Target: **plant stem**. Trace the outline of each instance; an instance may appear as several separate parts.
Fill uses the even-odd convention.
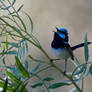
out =
[[[66,74],[64,74],[64,72],[52,62],[51,63],[52,67],[56,68],[56,70],[57,70],[67,78],[70,80],[77,89],[79,92],[83,92],[82,91],[74,81],[72,77],[71,77]]]
[[[84,78],[82,78],[82,92],[85,92],[83,91],[84,87]]]

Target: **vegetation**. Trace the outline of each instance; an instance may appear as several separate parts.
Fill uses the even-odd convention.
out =
[[[23,5],[19,6],[18,10],[17,8],[16,10],[14,6],[16,2],[16,0],[0,0],[0,13],[2,13],[4,12],[8,14],[2,14],[4,15],[0,16],[0,38],[6,38],[2,40],[0,44],[1,44],[0,59],[2,63],[3,61],[3,65],[0,65],[0,67],[5,71],[1,73],[3,77],[0,78],[0,88],[2,88],[2,92],[28,92],[27,85],[29,82],[29,80],[31,80],[35,77],[40,80],[40,81],[34,84],[30,83],[30,87],[34,89],[35,89],[38,87],[44,87],[44,92],[50,92],[50,89],[55,89],[59,87],[66,87],[72,85],[74,85],[74,88],[71,89],[70,92],[83,92],[84,81],[86,77],[90,74],[92,75],[92,62],[88,62],[89,58],[89,52],[87,42],[87,33],[85,33],[85,37],[84,42],[85,43],[84,50],[85,62],[82,64],[80,64],[80,61],[75,57],[76,61],[71,63],[73,63],[75,67],[73,71],[74,72],[64,74],[62,69],[57,66],[54,62],[50,62],[51,58],[41,45],[41,44],[35,36],[34,37],[33,30],[33,22],[31,18],[27,13],[22,10]],[[51,68],[54,68],[67,78],[68,79],[58,82],[53,82],[54,79],[55,81],[55,78],[50,77],[50,76],[42,78],[43,77],[39,76],[39,73],[47,71]],[[36,58],[30,53],[29,52],[30,49],[28,48],[30,44],[37,48],[45,55],[49,62]],[[7,60],[9,64],[9,62],[6,58],[10,56],[15,56],[15,60],[14,64],[10,65],[6,65]],[[20,14],[20,13],[24,14],[27,18],[29,23],[30,23],[30,29],[29,31],[25,23]],[[37,66],[32,70],[29,69],[29,62],[32,61],[33,61],[37,63]],[[42,69],[40,69],[41,64],[47,64],[45,65],[47,66]],[[82,84],[80,89],[80,87],[80,81],[82,81]],[[48,84],[48,83],[52,81],[52,83],[53,84]],[[88,65],[89,63],[90,67],[88,67]],[[29,58],[30,60],[26,59]]]

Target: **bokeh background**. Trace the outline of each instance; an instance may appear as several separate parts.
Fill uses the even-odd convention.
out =
[[[51,50],[51,42],[53,38],[53,29],[54,31],[56,30],[55,27],[56,26],[60,28],[63,27],[67,28],[69,32],[69,41],[71,45],[71,46],[75,45],[84,41],[84,36],[86,31],[87,33],[89,42],[90,41],[92,41],[92,0],[17,0],[17,3],[15,7],[17,8],[19,5],[24,4],[23,10],[28,13],[31,17],[33,21],[34,27],[34,34],[39,40],[41,44],[48,54],[53,58],[55,58],[55,57]],[[85,80],[84,88],[84,92],[91,92],[92,90],[92,76],[89,75]],[[56,77],[57,80],[62,80],[64,77],[58,73],[54,70],[50,70],[49,72],[45,72],[42,76],[47,76],[45,75],[52,76]],[[83,60],[84,62],[83,48],[82,48],[80,49],[79,49],[74,52],[75,56],[79,58],[82,64]],[[53,90],[50,91],[52,92],[69,92],[70,87],[68,88],[60,88]],[[32,52],[35,56],[40,57],[43,59],[45,59],[45,58],[38,50],[34,50],[32,49],[33,52]],[[30,89],[29,92],[43,92],[43,89],[39,89],[40,88],[33,90],[34,89]],[[88,61],[92,61],[92,45],[90,45],[89,48],[90,56],[90,60]],[[72,69],[71,65],[72,66],[71,62],[68,62],[68,68],[70,72]],[[57,64],[63,68],[64,62],[58,62]],[[23,18],[26,23],[28,27],[29,26],[25,17],[25,16],[22,15]],[[32,64],[31,67],[33,66]],[[29,86],[30,88],[30,83]],[[44,68],[44,65],[43,66]]]

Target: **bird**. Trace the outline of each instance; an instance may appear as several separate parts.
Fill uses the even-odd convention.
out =
[[[79,48],[84,46],[84,43],[81,43],[72,47],[70,46],[69,42],[68,29],[66,28],[57,28],[56,26],[56,31],[52,31],[54,32],[54,36],[51,44],[51,48],[53,52],[57,58],[58,59],[52,59],[51,62],[55,60],[59,60],[64,59],[65,61],[65,67],[64,74],[66,74],[67,62],[68,58],[72,58],[70,59],[74,60],[74,55],[73,51]],[[88,44],[91,44],[92,42],[88,42]]]

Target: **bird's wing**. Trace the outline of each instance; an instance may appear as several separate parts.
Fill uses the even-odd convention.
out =
[[[66,48],[71,56],[71,59],[74,60],[74,57],[72,49],[69,44],[68,46],[67,44]]]

